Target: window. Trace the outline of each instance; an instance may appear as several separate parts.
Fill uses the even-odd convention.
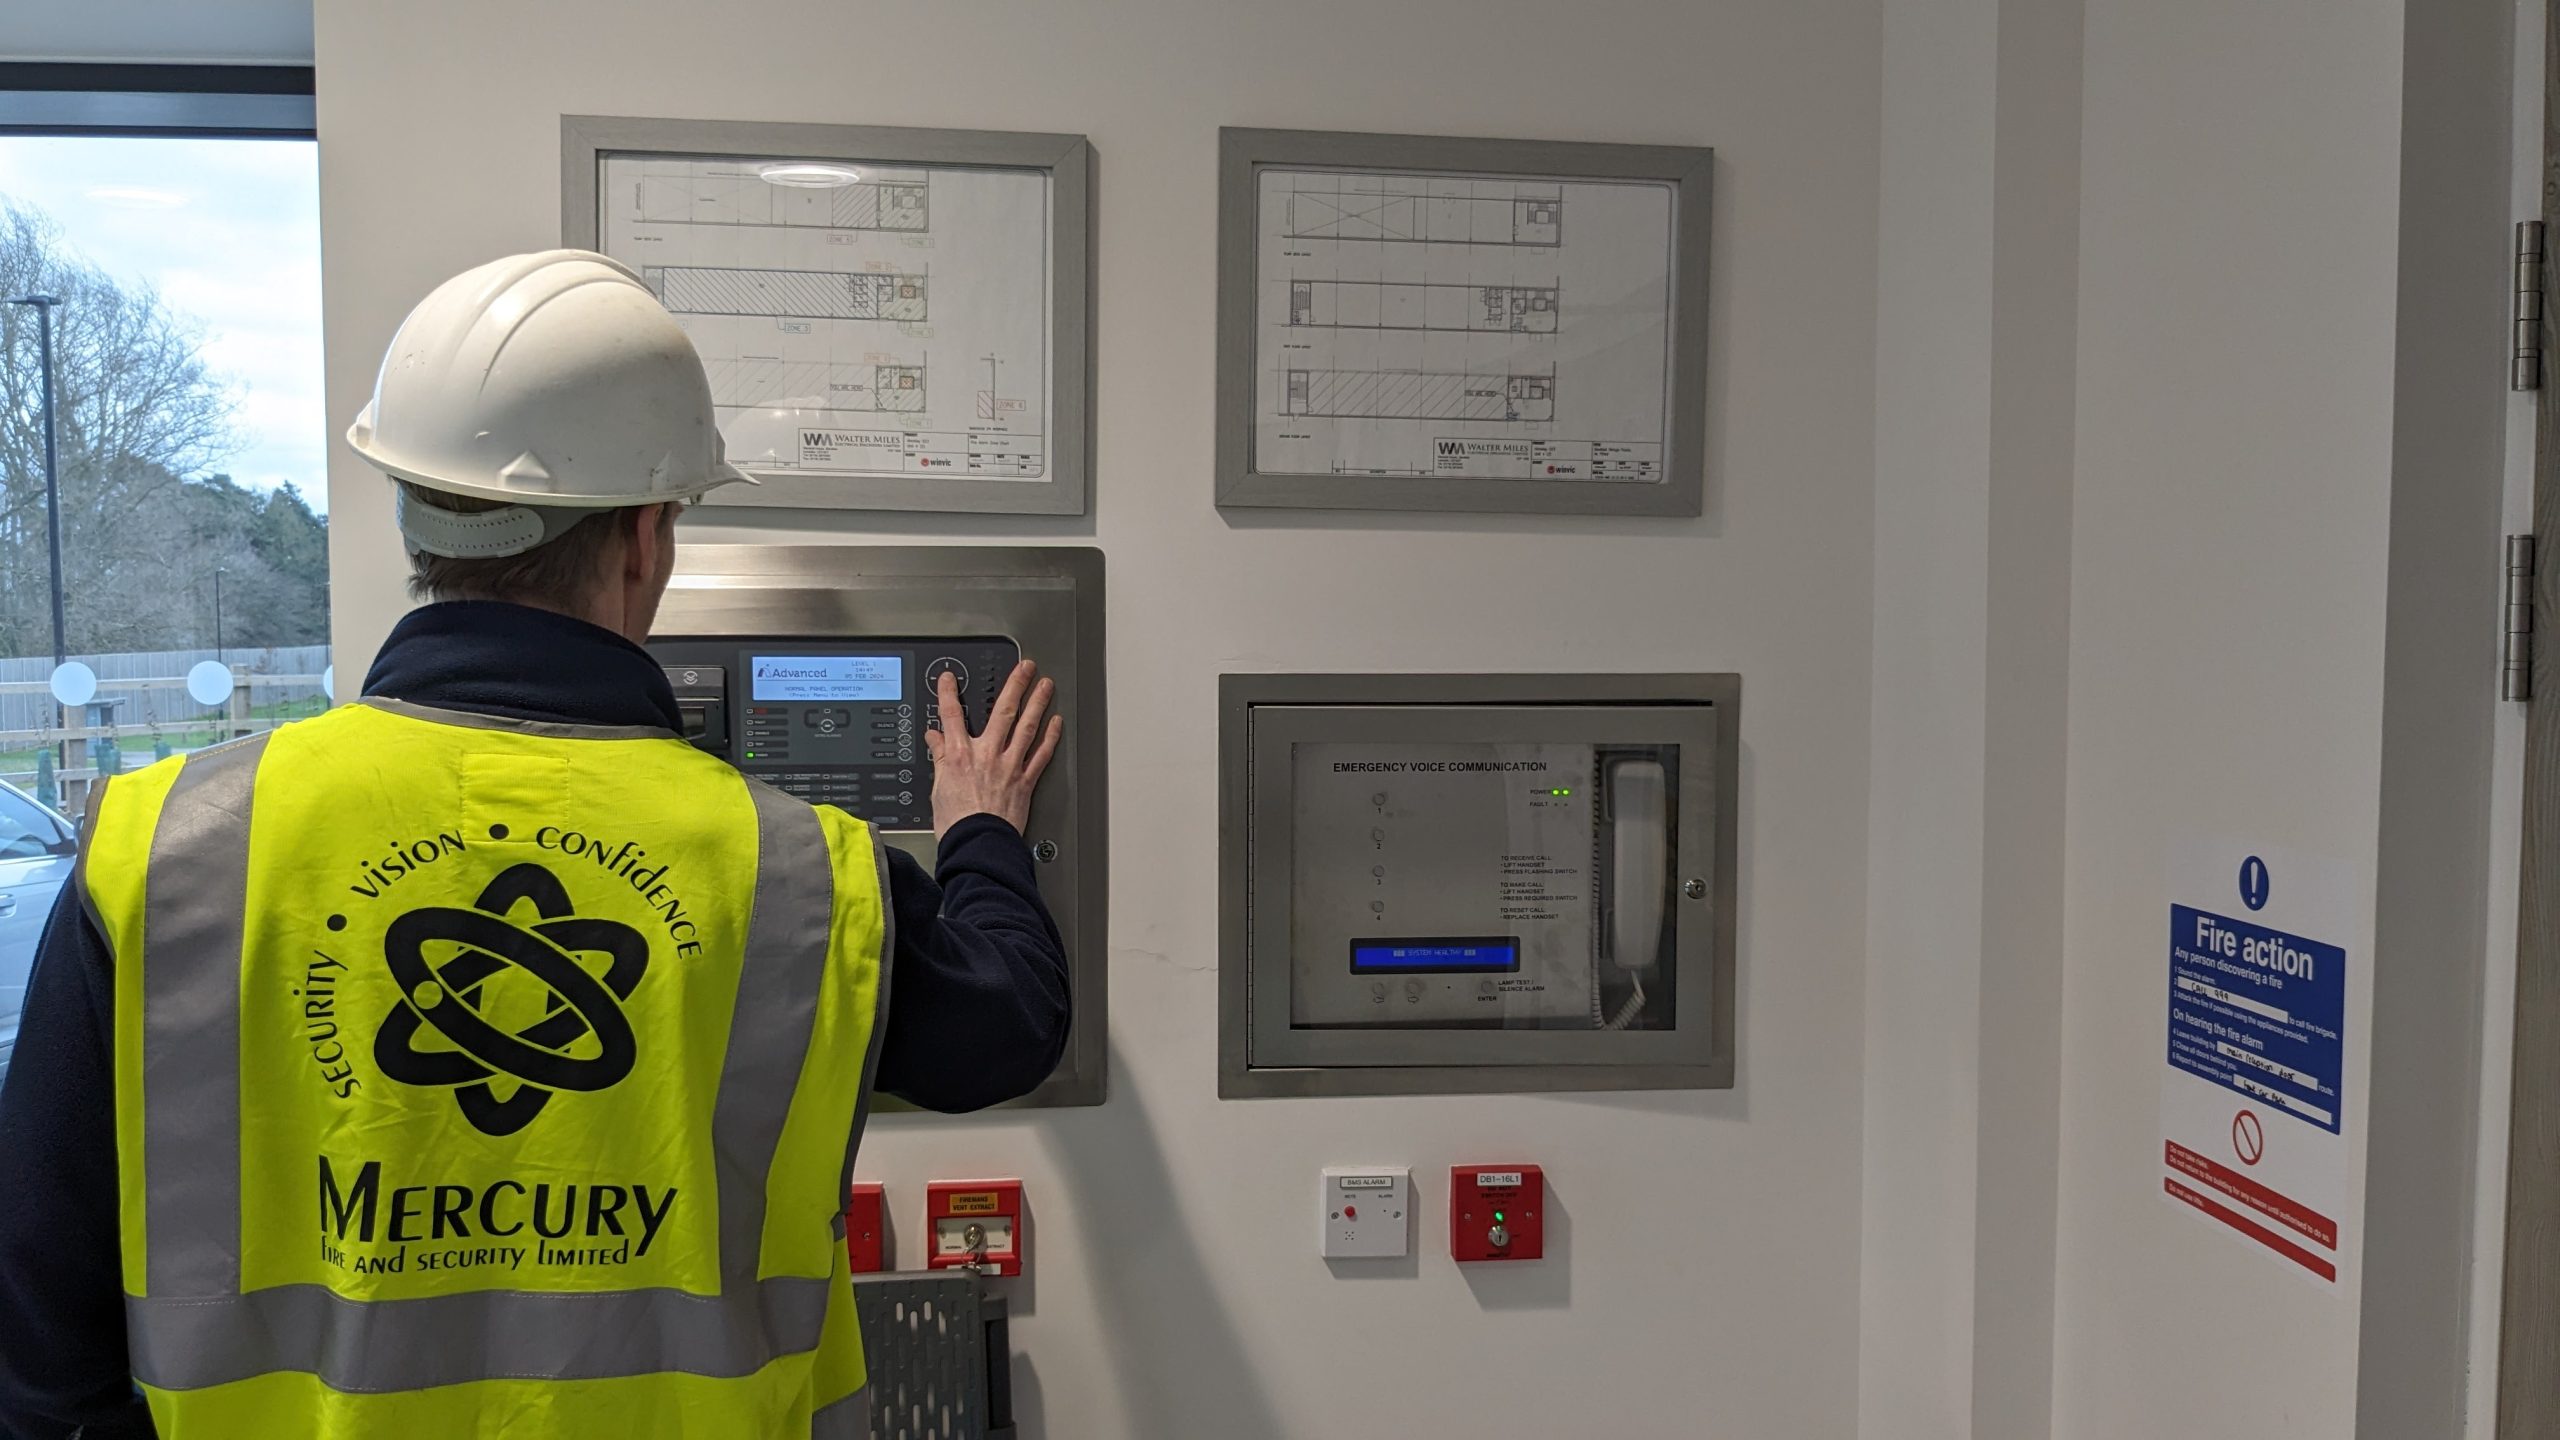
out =
[[[0,790],[0,861],[23,860],[71,853],[75,845],[73,834],[65,822],[16,791]]]
[[[329,703],[328,593],[316,167],[310,71],[298,68],[0,64],[0,1065],[13,1047],[18,1003],[45,914],[68,873],[74,828],[102,781],[130,768],[314,713]]]

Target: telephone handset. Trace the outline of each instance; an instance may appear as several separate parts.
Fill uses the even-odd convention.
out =
[[[1654,758],[1622,757],[1604,761],[1603,786],[1605,820],[1610,838],[1610,893],[1605,948],[1607,959],[1629,981],[1630,995],[1605,1028],[1625,1029],[1642,1011],[1647,1001],[1643,982],[1660,964],[1669,866],[1668,779],[1663,762]]]

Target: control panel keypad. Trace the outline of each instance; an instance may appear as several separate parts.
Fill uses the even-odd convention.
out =
[[[838,806],[884,829],[930,829],[931,761],[922,733],[941,724],[936,690],[943,673],[958,676],[969,726],[981,729],[1003,682],[1020,655],[1008,638],[900,638],[826,643],[789,639],[660,642],[652,646],[676,691],[689,739],[753,776],[812,803]]]

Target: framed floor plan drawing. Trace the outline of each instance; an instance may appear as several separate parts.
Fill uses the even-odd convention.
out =
[[[1220,506],[1697,516],[1703,504],[1711,150],[1696,148],[1231,129],[1221,131],[1217,457]]]
[[[711,504],[1033,514],[1084,514],[1091,467],[1092,154],[1084,136],[893,128],[564,116],[563,241],[627,263],[675,315],[703,355],[729,457],[761,482],[713,492]]]

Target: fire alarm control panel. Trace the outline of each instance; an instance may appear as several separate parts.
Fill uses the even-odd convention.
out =
[[[690,544],[684,547],[648,647],[670,682],[685,739],[757,780],[814,804],[837,807],[868,822],[878,838],[934,868],[933,766],[926,736],[936,726],[983,728],[1008,676],[1027,658],[1056,688],[1053,712],[1066,720],[1061,746],[1033,796],[1024,835],[1035,860],[1039,889],[1065,941],[1075,1002],[1067,1051],[1055,1073],[1021,1104],[1098,1104],[1103,1098],[1107,1049],[1105,743],[1102,556],[1092,547],[789,546]],[[945,680],[958,690],[963,716],[939,714]]]
[[[1451,1255],[1456,1262],[1474,1262],[1542,1259],[1546,1205],[1542,1169],[1533,1163],[1454,1167],[1451,1179]]]
[[[1023,1192],[1019,1178],[930,1182],[927,1189],[928,1269],[974,1268],[992,1276],[1020,1276],[1024,1259]]]

